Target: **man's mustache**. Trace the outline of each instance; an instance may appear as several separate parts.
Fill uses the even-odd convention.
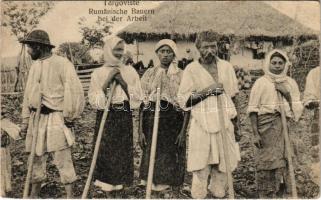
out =
[[[209,56],[213,57],[217,54],[213,51],[206,51],[204,57],[209,57]]]

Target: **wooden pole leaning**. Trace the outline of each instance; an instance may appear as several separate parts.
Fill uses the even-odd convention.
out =
[[[74,59],[72,53],[71,46],[69,42],[68,45],[70,55],[71,61],[73,64],[74,65],[75,64]]]
[[[27,175],[24,187],[23,195],[23,199],[27,199],[29,195],[30,184],[33,168],[34,159],[35,155],[36,146],[38,135],[39,122],[40,118],[41,105],[42,99],[42,94],[40,90],[39,99],[39,104],[36,110],[35,118],[32,131],[32,142],[31,151],[28,160],[28,164]]]
[[[109,96],[107,100],[106,106],[101,120],[99,129],[95,145],[95,147],[91,164],[88,177],[82,194],[82,199],[86,199],[87,197],[91,182],[93,174],[95,168],[98,155],[101,141],[102,136],[106,120],[108,115],[109,109],[111,102],[112,97],[115,89],[116,84],[117,83],[113,82],[111,88],[111,90]]]
[[[228,147],[228,142],[227,135],[228,133],[225,126],[225,121],[224,108],[225,108],[223,103],[221,98],[223,97],[220,95],[218,96],[217,97],[217,102],[218,108],[219,120],[221,127],[221,131],[222,139],[223,143],[224,157],[226,168],[227,179],[228,187],[228,191],[229,199],[234,199],[234,193],[233,180],[230,162],[230,157]]]
[[[14,84],[14,92],[18,92],[18,87],[19,79],[21,75],[21,67],[22,69],[21,65],[22,55],[25,50],[25,46],[23,43],[21,47],[20,53],[17,59],[17,64],[18,62],[16,69],[17,76]]]
[[[148,173],[147,185],[146,192],[146,199],[150,199],[151,198],[151,194],[153,179],[154,168],[156,151],[157,144],[157,140],[159,121],[160,103],[160,88],[157,88],[157,93],[155,111],[154,120],[153,131],[151,147],[150,156],[149,166]]]
[[[281,114],[282,128],[285,141],[285,147],[287,155],[288,164],[288,168],[290,177],[292,194],[292,198],[296,199],[298,198],[297,195],[296,183],[295,179],[293,163],[292,156],[291,146],[289,136],[288,128],[287,124],[286,115],[282,98],[282,97],[279,91],[278,94],[278,98],[280,109]]]

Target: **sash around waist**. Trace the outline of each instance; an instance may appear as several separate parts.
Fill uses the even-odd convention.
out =
[[[50,109],[52,108],[49,108],[46,106],[42,104],[41,106],[40,113],[41,114],[47,114],[47,115],[54,112],[61,112],[61,111]],[[31,107],[30,110],[30,112],[36,112],[37,110],[37,108]]]
[[[266,124],[270,123],[275,120],[280,119],[281,115],[279,112],[274,112],[276,113],[271,113],[263,114],[258,116],[258,125],[261,126],[265,125]]]

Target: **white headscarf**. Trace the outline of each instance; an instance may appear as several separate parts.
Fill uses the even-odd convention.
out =
[[[292,107],[294,118],[295,121],[299,120],[300,116],[302,115],[303,107],[300,98],[300,92],[297,84],[295,80],[288,76],[287,77],[287,72],[289,67],[291,64],[288,57],[284,51],[277,49],[270,51],[266,58],[264,68],[265,75],[263,76],[274,83],[283,83],[290,93],[292,102]],[[281,73],[277,75],[270,72],[269,68],[272,55],[277,52],[280,53],[286,60],[285,67],[282,73]],[[287,100],[283,99],[285,103],[286,101]]]
[[[174,53],[176,58],[178,56],[178,52],[176,44],[173,40],[167,39],[162,39],[164,40],[160,40],[156,45],[155,48],[155,52],[156,54],[158,50],[162,47],[166,45],[170,47]]]
[[[104,53],[104,57],[105,65],[108,66],[118,66],[122,65],[122,58],[119,59],[114,56],[112,51],[118,43],[123,41],[124,40],[116,36],[112,36],[108,38],[107,39],[105,42],[104,49],[103,47]],[[124,51],[125,53],[125,48]]]
[[[178,52],[176,44],[173,40],[167,39],[163,39],[158,42],[155,47],[155,53],[157,53],[157,52],[161,47],[165,46],[169,46],[172,50],[174,54],[175,58],[174,59],[170,65],[167,72],[168,75],[175,74],[179,72],[180,70],[177,65],[178,64],[177,60]]]
[[[291,64],[287,55],[284,51],[277,49],[273,49],[275,50],[270,51],[266,57],[265,60],[263,68],[264,72],[266,77],[273,82],[277,82],[277,83],[286,81],[287,73],[288,69]],[[282,55],[285,59],[285,67],[282,73],[278,74],[274,74],[269,70],[270,66],[271,58],[274,53],[278,53]]]

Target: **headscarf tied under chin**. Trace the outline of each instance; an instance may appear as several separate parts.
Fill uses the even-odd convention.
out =
[[[277,49],[273,49],[275,50],[270,51],[267,55],[265,59],[263,68],[266,78],[267,78],[273,82],[276,83],[278,83],[286,81],[287,73],[288,69],[291,64],[287,55],[284,51]],[[274,74],[270,71],[269,67],[270,67],[271,58],[274,53],[278,53],[282,55],[285,59],[285,67],[282,73],[278,74]]]
[[[108,38],[107,39],[105,42],[104,49],[103,47],[104,52],[104,56],[105,66],[118,66],[122,65],[122,59],[119,59],[114,56],[112,51],[118,43],[123,41],[124,40],[116,36],[112,36]],[[125,52],[125,49],[124,50]]]
[[[297,83],[291,77],[287,76],[287,72],[289,67],[291,64],[285,52],[281,50],[276,49],[269,52],[269,53],[266,58],[264,68],[263,68],[265,73],[264,77],[271,81],[273,83],[282,83],[287,88],[290,93],[291,97],[292,105],[293,116],[295,121],[299,120],[303,110],[303,107],[300,100],[300,92]],[[285,59],[286,60],[285,67],[282,73],[281,73],[277,75],[270,72],[269,68],[272,55],[277,52],[282,55]],[[283,102],[288,102],[284,99],[283,97]]]
[[[155,53],[157,53],[157,52],[161,47],[165,46],[169,46],[172,50],[174,54],[175,58],[174,59],[170,65],[167,71],[168,76],[169,75],[172,75],[178,73],[180,70],[177,65],[178,64],[177,60],[178,54],[178,52],[176,44],[173,40],[167,39],[163,39],[158,42],[155,47]]]

